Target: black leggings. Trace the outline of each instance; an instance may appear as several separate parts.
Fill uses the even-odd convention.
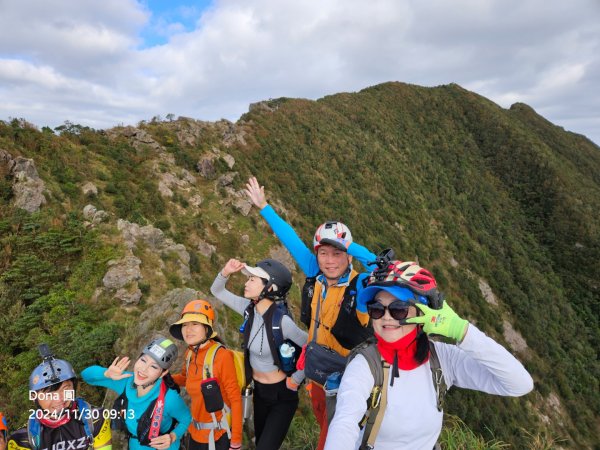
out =
[[[286,385],[286,379],[274,384],[265,384],[254,381],[254,397],[253,401],[254,409],[254,423],[256,443],[256,450],[275,450],[279,449],[284,440],[298,405],[299,401],[298,392],[289,390]]]

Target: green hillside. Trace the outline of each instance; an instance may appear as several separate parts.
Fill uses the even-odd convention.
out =
[[[0,318],[0,406],[14,422],[25,420],[26,377],[37,362],[35,345],[44,339],[71,359],[78,370],[92,363],[107,363],[117,350],[134,354],[142,340],[155,331],[162,331],[179,306],[167,294],[189,288],[206,294],[217,271],[231,256],[253,261],[281,249],[255,210],[249,212],[239,192],[250,175],[256,175],[273,203],[308,243],[317,224],[334,217],[350,225],[355,239],[375,252],[390,245],[402,259],[415,259],[433,271],[456,311],[512,350],[531,372],[537,385],[534,393],[519,399],[505,399],[457,389],[450,391],[446,409],[488,441],[498,439],[518,448],[534,448],[534,438],[564,439],[563,448],[598,448],[600,444],[599,283],[600,263],[600,149],[589,140],[551,124],[526,105],[516,104],[507,110],[456,85],[427,88],[391,82],[354,93],[337,94],[318,100],[278,99],[256,104],[235,124],[224,121],[209,123],[190,119],[164,120],[158,118],[130,127],[99,131],[68,123],[56,130],[38,130],[21,119],[0,123],[0,308],[4,313]],[[44,187],[45,204],[32,214],[19,209],[14,171],[2,160],[1,152],[32,159]],[[127,282],[121,295],[103,285],[110,268],[131,255],[141,276]],[[239,319],[222,309],[219,313],[221,332],[234,341]],[[148,227],[155,238],[128,243],[124,229],[136,229],[135,224]],[[107,214],[96,222],[81,212],[88,203]],[[87,396],[102,403],[101,392],[83,386]],[[82,187],[90,181],[98,192],[83,192]],[[300,286],[304,278],[297,269],[293,277]],[[292,291],[293,301],[299,301],[299,287]]]

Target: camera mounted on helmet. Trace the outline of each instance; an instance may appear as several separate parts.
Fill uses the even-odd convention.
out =
[[[37,391],[72,379],[76,379],[76,374],[71,365],[66,361],[61,359],[57,359],[47,344],[43,343],[38,346],[38,350],[43,361],[32,372],[29,379],[29,387],[31,391]]]
[[[377,267],[367,279],[367,286],[397,286],[409,289],[414,295],[424,297],[428,306],[433,309],[441,309],[444,299],[443,294],[438,291],[437,287],[437,283],[431,272],[421,267],[417,263],[410,261],[403,261],[395,260],[395,253],[392,248],[388,248],[379,253],[375,261]]]

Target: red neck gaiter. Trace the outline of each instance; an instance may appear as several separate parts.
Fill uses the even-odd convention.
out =
[[[69,422],[72,416],[74,417],[77,409],[73,402],[70,407],[68,411],[64,411],[58,419],[52,419],[47,417],[45,418],[41,418],[40,421],[41,424],[49,428],[57,428]]]
[[[388,342],[383,340],[380,336],[375,333],[377,340],[377,347],[383,359],[392,366],[394,363],[395,355],[397,355],[397,368],[404,370],[411,370],[421,365],[415,361],[417,339],[417,331],[416,327],[413,331],[398,340],[394,342]]]

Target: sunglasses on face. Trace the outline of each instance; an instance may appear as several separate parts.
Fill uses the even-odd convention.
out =
[[[378,302],[374,302],[367,305],[367,310],[369,317],[376,320],[382,318],[385,314],[386,308],[389,312],[391,317],[396,320],[402,320],[407,318],[409,310],[409,305],[405,302],[397,300],[386,306]]]

